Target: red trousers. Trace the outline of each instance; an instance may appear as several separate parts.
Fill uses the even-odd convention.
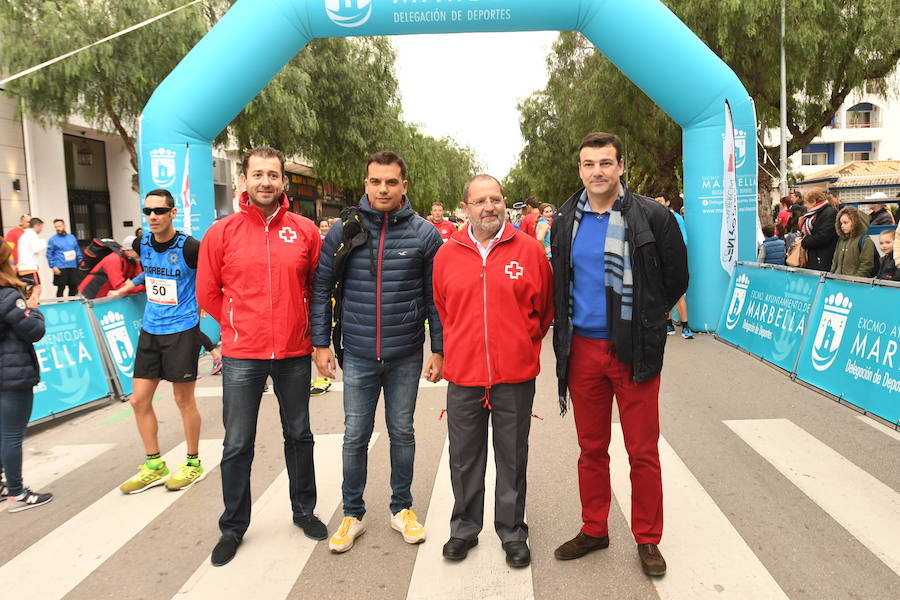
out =
[[[631,467],[631,529],[637,544],[660,542],[663,525],[662,485],[658,449],[659,428],[658,399],[660,376],[637,384],[631,379],[631,366],[618,361],[611,341],[594,339],[573,334],[568,372],[568,384],[572,401],[579,444],[581,451],[578,464],[579,485],[582,507],[583,533],[595,537],[608,536],[607,520],[611,502],[609,443],[611,435],[612,400],[616,397],[625,444]]]

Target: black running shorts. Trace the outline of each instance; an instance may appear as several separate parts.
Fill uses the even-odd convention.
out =
[[[178,383],[196,381],[200,348],[199,325],[188,330],[171,334],[155,335],[142,330],[140,331],[134,369],[134,378],[149,379],[161,379]]]

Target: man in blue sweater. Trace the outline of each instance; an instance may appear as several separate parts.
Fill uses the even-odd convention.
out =
[[[76,238],[70,233],[66,232],[64,220],[55,218],[54,223],[56,234],[49,240],[46,253],[48,263],[54,274],[53,282],[56,287],[56,298],[63,297],[66,286],[68,288],[68,296],[77,296],[80,279],[77,267],[82,259],[82,253]]]

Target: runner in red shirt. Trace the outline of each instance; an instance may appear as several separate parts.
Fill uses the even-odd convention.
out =
[[[444,208],[441,202],[433,202],[431,208],[431,217],[430,221],[437,229],[443,241],[446,242],[450,239],[451,235],[457,231],[457,229],[453,223],[444,219]]]
[[[540,203],[538,199],[532,196],[527,199],[523,208],[523,216],[518,225],[519,229],[532,238],[536,238],[536,223],[540,215]]]

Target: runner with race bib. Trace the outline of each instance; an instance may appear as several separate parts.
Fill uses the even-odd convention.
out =
[[[200,242],[174,229],[174,221],[177,211],[172,195],[165,189],[149,191],[145,199],[143,211],[147,218],[150,232],[133,241],[133,248],[139,255],[144,271],[114,293],[121,296],[137,285],[145,284],[147,299],[135,360],[131,403],[146,452],[146,460],[134,477],[120,486],[122,493],[135,494],[164,483],[170,491],[186,489],[205,476],[198,453],[201,418],[196,406],[194,391],[197,374],[200,345],[198,304],[196,298],[196,271]],[[160,456],[157,434],[158,424],[152,404],[153,397],[161,378],[171,382],[176,402],[181,412],[187,446],[187,457],[177,472],[169,477],[170,471]]]

